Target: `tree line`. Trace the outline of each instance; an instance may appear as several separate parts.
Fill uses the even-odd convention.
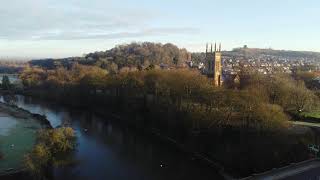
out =
[[[164,44],[147,42],[137,43],[134,42],[129,44],[119,45],[109,50],[90,53],[87,54],[83,57],[74,57],[59,59],[50,59],[34,60],[30,61],[31,66],[36,66],[47,69],[54,69],[59,67],[70,68],[76,63],[84,65],[93,65],[107,70],[111,73],[116,73],[126,68],[135,69],[145,69],[151,66],[158,66],[162,65],[171,66],[176,66],[183,65],[188,59],[190,54],[187,50],[183,48],[181,49],[174,45],[170,43]]]
[[[208,78],[196,71],[186,70],[157,70],[126,72],[118,74],[108,74],[108,71],[95,66],[87,66],[76,64],[69,70],[64,68],[60,68],[53,70],[45,70],[37,68],[28,68],[20,76],[26,88],[41,89],[48,91],[54,90],[51,95],[66,97],[64,94],[69,94],[69,97],[86,94],[86,97],[95,96],[101,96],[124,99],[125,101],[131,99],[141,100],[142,103],[146,102],[149,96],[152,100],[152,104],[170,106],[176,111],[184,111],[191,115],[189,118],[199,122],[206,128],[218,125],[225,125],[249,127],[278,125],[283,125],[288,119],[283,111],[303,111],[311,107],[314,97],[310,91],[304,87],[302,83],[296,82],[288,77],[267,77],[263,78],[256,75],[242,80],[242,89],[238,91],[231,89],[218,88],[214,87]]]
[[[105,69],[95,66],[76,64],[69,68],[60,67],[52,70],[33,67],[26,68],[20,76],[23,82],[26,94],[37,96],[75,106],[82,106],[99,113],[114,112],[119,112],[124,115],[128,115],[128,123],[148,131],[156,130],[199,152],[203,152],[213,158],[217,159],[240,174],[245,174],[262,171],[278,165],[306,159],[307,151],[305,137],[293,135],[288,131],[290,115],[311,110],[317,106],[318,98],[313,92],[306,88],[302,80],[286,75],[269,76],[244,73],[240,75],[241,84],[236,90],[232,84],[225,83],[225,87],[215,87],[210,79],[195,70],[185,69],[160,70],[151,69],[129,72],[111,73]],[[265,147],[265,142],[275,142],[265,150],[258,147]],[[267,159],[265,163],[261,163],[260,158]],[[259,149],[253,152],[250,148]],[[244,157],[252,157],[250,161]],[[228,153],[221,153],[228,149]]]

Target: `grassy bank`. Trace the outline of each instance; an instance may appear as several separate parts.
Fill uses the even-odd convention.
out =
[[[37,130],[42,129],[46,129],[51,128],[49,121],[44,117],[38,114],[33,114],[18,107],[13,105],[9,105],[4,103],[0,103],[0,112],[1,120],[0,124],[1,128],[0,133],[0,149],[1,153],[0,166],[0,173],[1,179],[8,178],[8,179],[16,177],[24,171],[24,155],[30,151],[36,143],[36,134]]]

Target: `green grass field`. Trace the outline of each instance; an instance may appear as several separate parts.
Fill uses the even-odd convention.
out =
[[[23,167],[23,163],[24,155],[29,152],[32,148],[35,142],[36,136],[36,131],[42,126],[38,122],[32,119],[21,119],[13,117],[9,115],[5,116],[2,113],[2,117],[0,117],[0,151],[3,156],[0,162],[0,175],[7,171],[6,170],[10,169],[17,170]]]

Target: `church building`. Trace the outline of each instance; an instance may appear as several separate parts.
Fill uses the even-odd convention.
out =
[[[208,77],[213,79],[213,82],[215,86],[221,86],[222,84],[222,60],[221,47],[221,43],[220,43],[218,48],[216,42],[213,49],[212,43],[209,51],[207,43],[206,47],[205,64],[206,62],[205,69],[205,73]]]

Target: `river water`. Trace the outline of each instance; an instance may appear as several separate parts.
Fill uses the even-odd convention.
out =
[[[61,125],[67,125],[73,127],[77,134],[78,147],[75,155],[76,163],[67,167],[61,168],[55,170],[53,179],[88,180],[178,180],[202,180],[211,179],[209,180],[223,179],[215,170],[206,164],[187,155],[159,140],[132,129],[119,125],[113,120],[111,116],[107,118],[101,118],[88,111],[74,109],[70,109],[54,104],[33,99],[33,98],[21,96],[16,96],[14,101],[16,105],[31,112],[46,115],[52,126],[57,127]],[[1,97],[0,101],[7,102],[12,102],[12,98],[5,97]]]

